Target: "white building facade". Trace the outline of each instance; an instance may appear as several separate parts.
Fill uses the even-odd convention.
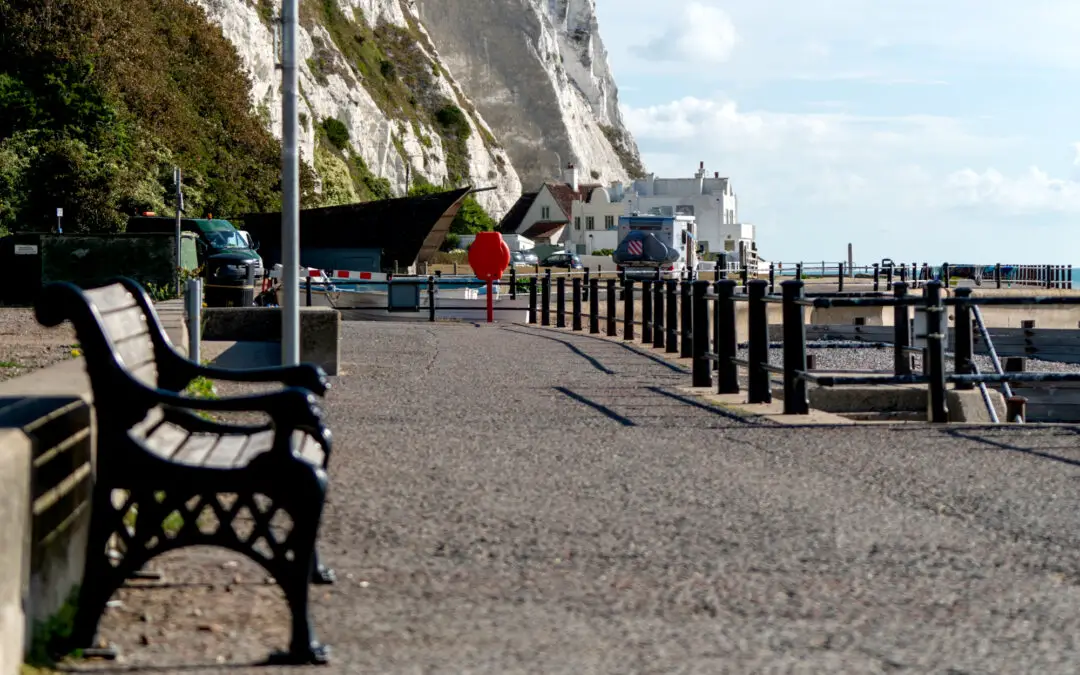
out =
[[[755,234],[753,225],[739,222],[737,198],[728,179],[716,173],[708,178],[702,161],[693,178],[658,178],[651,174],[634,182],[627,192],[624,205],[626,215],[655,213],[665,215],[691,215],[695,217],[699,245],[704,246],[706,252],[714,254],[722,252],[738,255],[741,259],[755,249]]]

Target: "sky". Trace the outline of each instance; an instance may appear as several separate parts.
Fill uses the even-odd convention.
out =
[[[730,177],[739,200],[739,220],[757,225],[758,250],[766,260],[843,260],[850,242],[860,265],[886,258],[915,262],[1080,264],[1080,38],[1080,2],[1069,0],[743,0],[597,0],[601,33],[618,88],[624,121],[638,143],[646,169],[660,177],[690,177],[703,160],[707,171]]]

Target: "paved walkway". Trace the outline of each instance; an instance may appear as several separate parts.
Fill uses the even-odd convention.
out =
[[[1080,662],[1080,549],[1078,545],[1080,440],[1075,427],[1022,431],[909,427],[788,428],[751,424],[675,391],[690,377],[618,343],[515,325],[349,323],[344,326],[343,370],[327,400],[336,440],[331,499],[322,534],[325,556],[341,576],[337,586],[317,589],[313,614],[320,637],[334,648],[334,663],[323,672],[405,673],[1075,673]],[[172,584],[164,588],[123,592],[102,628],[125,649],[125,667],[151,663],[160,668],[249,663],[287,640],[285,605],[253,566],[226,553],[176,553],[162,563]]]

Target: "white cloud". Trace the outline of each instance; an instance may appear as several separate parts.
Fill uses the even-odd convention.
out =
[[[685,56],[681,48],[677,50],[664,40],[693,34],[702,46],[715,42],[710,51],[732,67],[725,75],[742,80],[821,74],[849,70],[852,62],[874,72],[879,79],[912,77],[913,63],[931,64],[935,72],[924,73],[916,79],[944,79],[943,75],[964,66],[1042,66],[1077,70],[1080,66],[1080,40],[1075,39],[1076,26],[1080,25],[1080,4],[1072,0],[1031,0],[1025,3],[988,2],[981,0],[837,0],[810,2],[792,0],[667,0],[598,0],[605,41],[616,62],[623,55],[656,59],[656,54],[640,45],[674,50],[675,54]],[[688,16],[692,10],[699,17],[694,25],[686,21],[657,39],[654,27],[672,16]],[[739,50],[732,53],[736,25]],[[703,47],[694,52],[700,61]],[[649,63],[638,65],[654,71]]]
[[[719,8],[692,1],[684,7],[678,19],[658,36],[635,48],[635,52],[643,57],[659,61],[682,61],[698,64],[713,64],[727,62],[739,39],[735,26],[726,12]]]
[[[1009,214],[1017,215],[1046,212],[1080,214],[1080,183],[1071,180],[1054,178],[1037,167],[1030,167],[1026,172],[1011,178],[992,168],[979,173],[971,169],[966,169],[952,173],[946,181],[958,201],[964,205],[997,207]]]
[[[1020,140],[983,133],[975,124],[940,116],[864,116],[833,112],[799,114],[741,110],[734,100],[686,97],[666,104],[624,109],[624,118],[640,145],[647,168],[662,177],[690,176],[702,159],[707,169],[731,177],[739,198],[741,219],[759,224],[760,245],[767,257],[824,255],[843,242],[857,242],[877,256],[926,257],[927,242],[937,242],[945,248],[936,258],[978,255],[977,246],[1000,249],[1001,238],[1017,226],[1010,218],[1080,213],[1080,183],[1053,177],[1035,167],[1015,176],[1004,173],[1025,146]],[[1032,241],[1032,259],[1046,263],[1048,252]],[[964,167],[995,167],[980,173]],[[989,259],[1001,253],[986,253]]]

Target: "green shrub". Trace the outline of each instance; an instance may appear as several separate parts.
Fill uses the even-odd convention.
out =
[[[327,140],[335,147],[340,150],[346,149],[350,140],[348,131],[344,123],[332,117],[324,119],[322,127],[326,135]]]

